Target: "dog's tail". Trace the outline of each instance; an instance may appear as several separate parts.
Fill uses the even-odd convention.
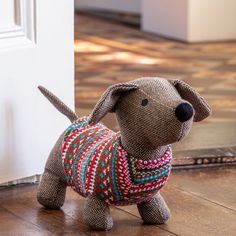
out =
[[[57,97],[52,93],[44,87],[42,86],[38,86],[38,88],[45,97],[53,104],[55,108],[61,112],[63,114],[69,118],[69,119],[72,123],[79,118],[78,117],[68,106],[67,106]]]

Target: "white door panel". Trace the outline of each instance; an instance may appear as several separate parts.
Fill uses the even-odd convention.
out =
[[[47,156],[57,138],[69,123],[66,118],[57,112],[52,106],[38,91],[37,87],[40,83],[55,93],[67,104],[73,109],[74,107],[74,69],[73,46],[73,14],[74,8],[72,0],[65,0],[61,1],[51,0],[50,1],[44,0],[37,1],[31,0],[17,0],[10,1],[8,6],[14,13],[14,19],[15,23],[10,28],[8,23],[13,20],[9,17],[7,22],[7,16],[0,24],[0,183],[2,183],[42,173]],[[0,0],[0,8],[8,4],[6,0]]]
[[[9,0],[7,1],[0,1],[0,29],[5,28],[11,27],[14,26],[15,22],[15,12],[11,10],[15,8],[14,7],[15,1],[13,0]]]
[[[0,49],[6,49],[10,47],[26,45],[30,44],[35,43],[36,35],[36,0],[12,0],[8,1],[0,0]]]

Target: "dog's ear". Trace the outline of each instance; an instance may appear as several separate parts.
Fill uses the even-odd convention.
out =
[[[115,108],[116,104],[120,97],[121,97],[126,93],[130,91],[134,90],[138,88],[138,86],[128,82],[126,83],[121,83],[110,86],[104,93],[99,100],[95,106],[91,114],[90,115],[88,122],[91,125],[93,125],[97,123],[109,112],[115,112]]]
[[[195,111],[194,121],[197,122],[202,120],[208,117],[211,113],[211,109],[204,98],[195,90],[189,85],[186,83],[182,81],[178,80],[170,80],[171,84],[176,88],[181,97],[191,103]]]

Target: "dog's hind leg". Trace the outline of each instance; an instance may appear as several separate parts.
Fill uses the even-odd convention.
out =
[[[47,208],[56,209],[58,209],[63,205],[65,198],[67,184],[63,166],[62,164],[61,151],[61,145],[63,140],[64,134],[59,138],[59,139],[54,147],[51,152],[47,161],[44,172],[41,179],[38,190],[37,195],[38,202],[42,205]]]
[[[170,211],[162,196],[161,196],[159,192],[153,197],[153,198],[148,201],[142,202],[138,204],[137,203],[138,210],[143,221],[147,224],[163,224],[167,222],[167,221],[170,217]]]

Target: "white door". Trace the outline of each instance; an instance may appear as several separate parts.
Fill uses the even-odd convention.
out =
[[[42,173],[46,159],[50,150],[54,144],[57,138],[69,123],[66,118],[59,114],[39,92],[37,88],[39,84],[43,85],[56,94],[67,104],[73,109],[74,107],[74,71],[73,36],[74,3],[73,0],[64,0],[60,1],[54,0],[0,0],[0,183],[2,183],[27,177]]]

